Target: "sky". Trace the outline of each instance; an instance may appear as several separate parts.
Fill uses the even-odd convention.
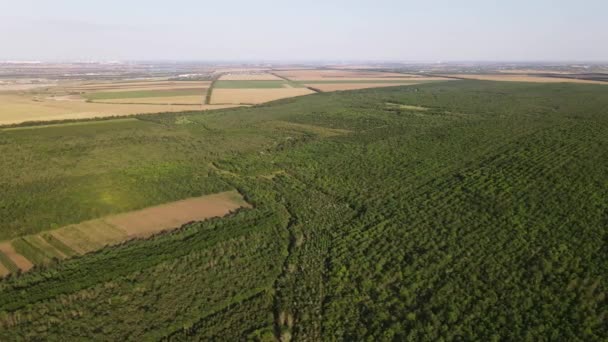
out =
[[[308,0],[304,1],[238,0],[207,1],[203,0],[0,0],[0,60],[98,60],[303,61],[602,61],[608,61],[608,0],[415,0]]]

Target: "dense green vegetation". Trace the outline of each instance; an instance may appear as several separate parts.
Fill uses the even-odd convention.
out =
[[[107,214],[236,187],[254,206],[224,218],[187,225],[176,231],[146,240],[133,241],[5,279],[0,284],[0,340],[81,339],[130,340],[356,340],[605,341],[608,336],[608,285],[608,93],[604,86],[565,84],[530,84],[462,81],[311,95],[253,107],[207,112],[142,116],[137,120],[0,131],[0,233],[3,240]]]

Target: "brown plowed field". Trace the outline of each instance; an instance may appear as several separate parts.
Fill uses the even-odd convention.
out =
[[[16,252],[11,243],[9,242],[2,242],[0,245],[0,251],[13,261],[13,263],[23,271],[27,271],[33,267],[33,265],[30,261],[20,254]]]
[[[189,222],[200,221],[210,218],[223,216],[237,209],[249,205],[241,199],[235,200],[238,195],[233,192],[222,193],[184,200],[148,208],[141,210],[113,216],[106,218],[105,222],[127,233],[127,238],[140,237],[145,237],[173,228],[177,228]]]

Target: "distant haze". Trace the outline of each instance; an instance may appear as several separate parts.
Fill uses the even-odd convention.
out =
[[[608,0],[497,0],[427,1],[391,0],[275,1],[125,0],[86,1],[66,0],[47,1],[43,0],[0,0],[0,60],[233,60],[300,60],[383,60],[406,61],[494,60],[507,61],[608,61]]]

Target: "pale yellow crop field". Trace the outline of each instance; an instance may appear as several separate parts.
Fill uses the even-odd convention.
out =
[[[85,92],[96,91],[108,91],[112,92],[117,91],[148,90],[194,88],[200,87],[201,88],[206,88],[210,86],[211,81],[136,81],[132,82],[106,82],[84,83],[79,83],[65,84],[62,88],[69,91],[81,91]]]
[[[328,70],[306,69],[299,69],[297,70],[286,70],[276,71],[275,74],[295,81],[318,80],[373,80],[396,79],[406,79],[416,77],[418,75],[414,75],[395,73],[368,71],[342,70]]]
[[[224,108],[231,106],[197,105],[173,105],[151,104],[115,104],[88,102],[71,100],[61,101],[46,98],[38,99],[17,94],[0,94],[0,125],[20,123],[30,121],[44,121],[74,119],[84,119],[97,117],[120,116],[136,114],[158,113],[163,112],[174,112],[196,110],[204,110]]]
[[[269,73],[228,73],[220,77],[220,80],[275,80],[281,80],[281,78]]]
[[[315,93],[311,90],[306,88],[261,88],[249,89],[214,89],[212,93],[211,100],[211,104],[258,104],[284,98],[293,97]]]
[[[103,103],[126,104],[140,104],[175,105],[193,105],[202,104],[204,100],[204,96],[200,95],[201,96],[190,95],[192,96],[180,96],[158,97],[129,98],[114,99],[102,100],[95,100],[94,103]]]
[[[212,82],[206,81],[170,81],[159,79],[150,80],[85,82],[79,81],[69,81],[52,84],[38,84],[35,89],[26,88],[9,91],[0,91],[0,125],[20,123],[30,121],[45,121],[88,118],[153,113],[216,109],[228,106],[203,105],[205,94]],[[115,93],[124,94],[124,96],[98,96],[106,93]],[[194,94],[200,89],[200,95]],[[150,95],[146,96],[146,91],[150,91]]]

